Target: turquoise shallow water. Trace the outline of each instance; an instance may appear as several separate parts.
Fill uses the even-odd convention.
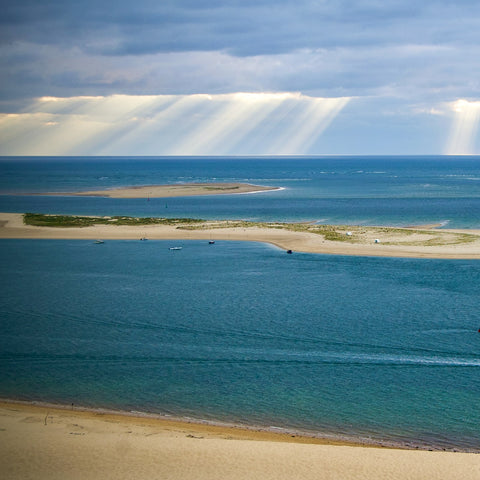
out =
[[[478,308],[480,289],[480,261],[467,261],[362,258],[293,253],[289,255],[274,247],[258,243],[178,241],[183,250],[171,251],[172,242],[109,241],[100,246],[87,241],[0,240],[0,303],[2,334],[0,338],[0,394],[5,397],[141,411],[260,426],[270,426],[357,439],[451,449],[480,450],[480,342]]]
[[[480,267],[479,261],[457,261],[363,258],[286,253],[265,244],[230,242],[180,242],[184,249],[170,252],[168,242],[110,241],[98,246],[88,241],[0,240],[0,312],[0,396],[139,411],[261,426],[271,426],[345,438],[480,451],[480,342],[478,310]],[[480,157],[373,157],[127,158],[0,158],[0,211],[78,214],[218,218],[285,221],[305,220],[336,224],[403,225],[437,223],[454,228],[480,228]],[[206,181],[244,182],[283,187],[281,191],[258,194],[133,200],[30,195],[41,192],[63,192],[124,186]]]

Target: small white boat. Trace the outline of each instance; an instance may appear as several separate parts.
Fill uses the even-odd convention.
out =
[[[147,237],[144,237],[140,238],[140,241],[144,241],[148,240]]]
[[[173,250],[180,250],[183,248],[179,246],[175,246],[177,247],[171,247],[168,249]]]
[[[95,242],[93,243],[97,244],[101,244],[106,243],[102,240],[95,240]]]

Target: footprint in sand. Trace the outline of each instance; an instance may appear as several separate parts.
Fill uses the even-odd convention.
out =
[[[73,435],[86,435],[84,434],[88,432],[83,431],[85,430],[83,426],[78,424],[70,424],[66,427],[71,431],[69,433]]]
[[[35,417],[31,416],[30,417],[26,417],[21,420],[20,421],[20,422],[25,423],[39,423],[42,421],[39,417]]]

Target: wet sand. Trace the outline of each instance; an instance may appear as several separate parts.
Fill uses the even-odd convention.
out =
[[[3,478],[28,479],[131,479],[234,480],[260,478],[264,480],[300,479],[357,480],[411,479],[420,480],[450,480],[454,478],[473,480],[480,478],[480,454],[467,453],[409,450],[330,444],[312,439],[287,435],[150,418],[95,412],[90,412],[36,405],[2,402],[0,406],[0,463]]]

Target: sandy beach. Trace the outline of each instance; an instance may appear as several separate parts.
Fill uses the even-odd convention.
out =
[[[163,198],[185,196],[214,195],[229,194],[238,194],[253,193],[267,191],[278,190],[279,188],[275,187],[261,186],[243,183],[192,183],[178,184],[138,186],[77,192],[45,193],[40,195],[46,195],[55,196],[59,195],[64,196],[97,196],[115,198]]]
[[[281,479],[370,480],[382,479],[449,480],[453,479],[476,480],[480,477],[480,455],[471,453],[407,450],[332,444],[309,438],[229,427],[221,427],[144,417],[56,408],[49,406],[2,402],[0,406],[0,463],[3,478],[28,479],[164,479],[181,480],[250,479],[277,480]]]
[[[440,230],[433,228],[402,228],[338,226],[321,229],[315,225],[283,224],[254,224],[246,222],[212,221],[196,224],[120,226],[122,225],[97,225],[86,227],[50,227],[24,225],[22,214],[0,213],[0,238],[113,240],[124,239],[137,240],[143,237],[154,240],[220,240],[253,241],[271,243],[285,250],[314,253],[365,256],[461,259],[480,259],[480,230]],[[333,239],[329,239],[328,234],[333,234]]]

